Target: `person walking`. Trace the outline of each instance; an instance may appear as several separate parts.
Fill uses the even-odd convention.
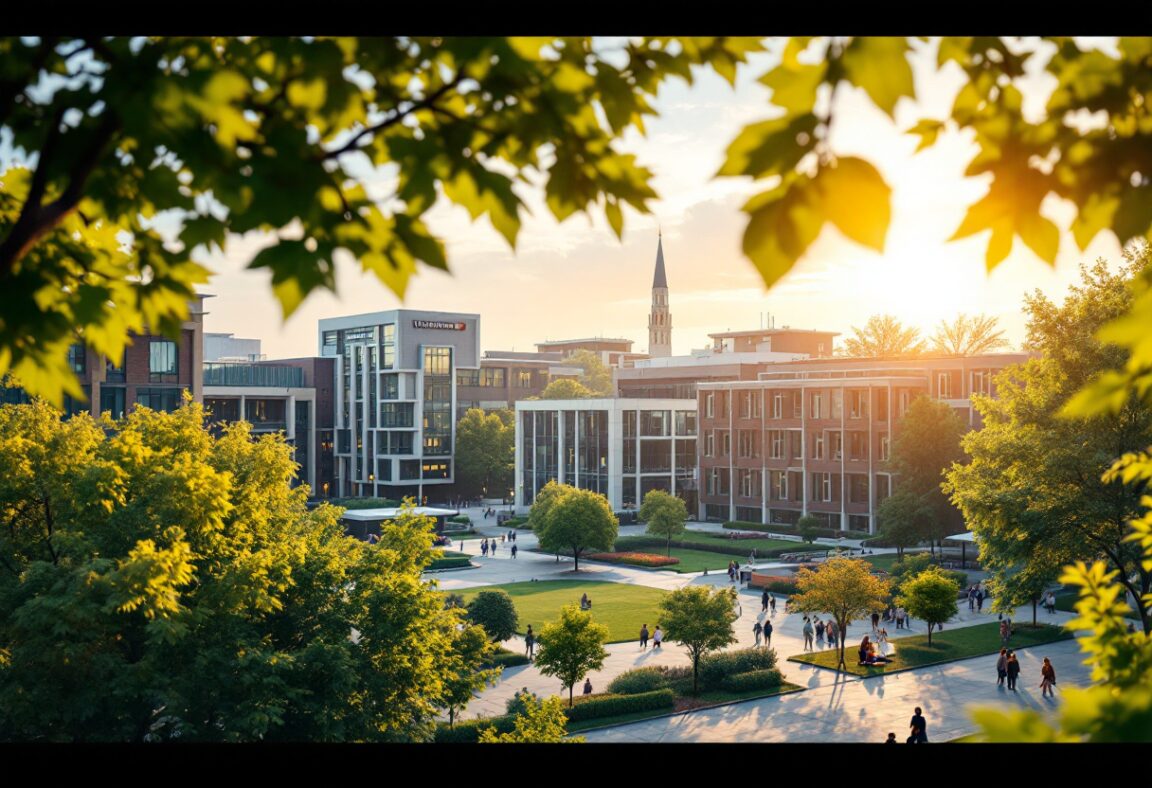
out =
[[[643,624],[639,636],[641,648],[642,650],[646,650],[649,637],[649,632],[646,624]]]
[[[483,557],[487,557],[488,551],[488,542],[486,538],[481,541],[481,552]]]
[[[586,681],[583,688],[583,695],[591,695],[593,692],[593,688],[591,683],[590,678],[586,678]]]
[[[654,650],[661,648],[663,637],[663,633],[658,623],[652,637]]]
[[[839,635],[836,623],[835,621],[830,619],[827,623],[825,630],[829,648],[836,648],[838,645],[838,641]]]
[[[996,665],[997,675],[997,686],[1002,686],[1004,685],[1007,672],[1007,664],[1008,660],[1006,648],[1001,648]]]
[[[907,628],[907,617],[906,612],[902,605],[897,608],[896,617],[897,628]]]
[[[1009,651],[1006,664],[1006,672],[1007,686],[1010,691],[1017,691],[1016,685],[1020,671],[1020,666],[1014,651]]]
[[[809,649],[813,648],[813,642],[814,628],[808,616],[805,616],[802,630],[804,639],[804,648]]]
[[[775,616],[776,608],[776,601],[774,595],[769,595],[769,607],[771,615]]]
[[[975,585],[969,587],[967,591],[968,608],[970,612],[975,612]]]
[[[525,636],[526,652],[526,656],[530,661],[534,655],[534,649],[536,641],[534,633],[531,625],[528,625]]]
[[[923,715],[921,707],[916,707],[913,715],[910,721],[910,726],[911,734],[908,739],[908,743],[928,743],[928,739],[926,733],[926,721]]]
[[[763,627],[758,620],[753,627],[753,631],[755,640],[754,647],[759,647],[760,645]]]
[[[978,613],[982,612],[982,606],[985,598],[985,594],[982,588],[978,590],[976,595],[977,611]]]
[[[770,620],[765,620],[762,630],[765,647],[771,647],[771,637],[774,628]]]
[[[1009,621],[1006,619],[1001,619],[999,627],[999,634],[1003,646],[1007,645],[1010,639],[1011,629]],[[1005,651],[1002,648],[1002,653]]]
[[[815,624],[815,630],[816,642],[820,644],[823,648],[824,642],[825,625],[823,621],[817,618]]]
[[[767,612],[769,608],[770,599],[771,599],[770,595],[767,590],[764,590],[761,597],[762,607],[762,612]]]
[[[498,543],[494,536],[490,543],[490,550],[492,557],[495,557],[496,551],[497,553]]]
[[[511,548],[511,555],[513,559],[515,559],[517,555],[518,549],[517,545],[513,544]]]
[[[1042,679],[1040,686],[1042,690],[1042,697],[1050,697],[1054,698],[1054,687],[1056,682],[1056,678],[1054,668],[1050,662],[1049,658],[1045,657],[1043,660],[1043,664],[1041,669]]]

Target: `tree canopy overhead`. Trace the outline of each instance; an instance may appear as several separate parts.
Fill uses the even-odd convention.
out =
[[[447,268],[443,246],[421,219],[441,199],[461,205],[515,243],[523,211],[520,189],[542,187],[554,217],[601,209],[618,235],[623,231],[623,205],[647,212],[653,175],[617,146],[625,130],[642,129],[660,85],[672,77],[691,80],[693,66],[708,66],[733,83],[737,67],[766,43],[746,38],[635,38],[601,51],[587,38],[108,38],[0,38],[0,130],[11,135],[14,165],[1,177],[0,220],[0,374],[12,369],[28,389],[55,399],[80,392],[65,359],[76,329],[90,346],[118,361],[128,331],[148,326],[175,334],[193,289],[208,273],[189,259],[196,247],[226,247],[230,233],[267,230],[276,238],[249,262],[271,271],[274,291],[288,315],[316,288],[334,288],[336,259],[350,255],[399,295],[419,264]],[[965,80],[945,118],[921,117],[909,130],[925,149],[954,131],[971,133],[977,149],[965,175],[990,177],[989,191],[970,207],[953,238],[988,233],[986,264],[991,269],[1009,255],[1016,238],[1051,265],[1059,252],[1060,230],[1040,209],[1048,194],[1066,199],[1074,210],[1070,230],[1082,250],[1104,229],[1125,243],[1152,227],[1152,180],[1147,163],[1152,39],[1122,36],[1112,48],[1059,37],[1043,40],[978,36],[926,40],[897,37],[797,37],[771,43],[780,54],[759,80],[772,91],[769,117],[737,131],[718,174],[765,181],[765,189],[745,203],[744,251],[769,286],[789,272],[829,222],[854,242],[882,252],[891,215],[891,187],[871,162],[833,149],[838,95],[856,89],[892,118],[899,101],[917,99],[909,58],[928,47],[938,69],[960,69]],[[1024,115],[1022,85],[1039,66],[1052,79],[1044,113]],[[386,175],[382,195],[365,184],[380,167]],[[157,216],[176,226],[167,244]]]

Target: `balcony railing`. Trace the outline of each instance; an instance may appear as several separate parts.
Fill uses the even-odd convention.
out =
[[[203,366],[203,385],[208,386],[235,386],[300,388],[304,386],[303,368],[288,366],[204,362]]]

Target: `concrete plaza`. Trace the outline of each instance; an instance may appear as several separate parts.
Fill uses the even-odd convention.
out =
[[[995,655],[863,679],[786,660],[803,651],[802,615],[785,613],[782,600],[778,600],[772,640],[785,680],[805,688],[801,692],[689,712],[588,732],[588,741],[623,742],[882,742],[890,730],[903,742],[914,707],[923,707],[930,740],[943,741],[975,732],[968,709],[973,705],[1053,711],[1060,702],[1040,698],[1039,686],[1041,658],[1048,656],[1057,670],[1058,689],[1089,684],[1089,671],[1075,641],[1064,641],[1017,651],[1022,668],[1018,694],[996,687]],[[517,532],[518,558],[512,559],[508,543],[501,544],[495,557],[479,557],[480,536],[467,538],[463,546],[480,568],[434,574],[442,590],[451,591],[531,580],[573,579],[572,562],[532,552],[537,540],[529,531]],[[730,586],[726,573],[686,574],[582,562],[578,579],[636,584],[668,590],[690,585]],[[460,716],[466,718],[504,714],[505,703],[523,686],[542,696],[562,693],[557,680],[543,676],[532,664],[505,669],[497,685],[482,692]],[[602,692],[616,675],[639,666],[691,664],[683,649],[667,641],[661,651],[641,650],[637,641],[609,645],[604,668],[588,675],[596,692]],[[754,645],[753,624],[763,618],[759,590],[740,589],[741,615],[736,624],[737,649]],[[996,621],[996,614],[971,612],[961,603],[959,614],[945,625],[948,629]],[[481,534],[498,537],[505,532],[476,510],[468,511]],[[902,637],[925,633],[924,622],[915,622],[911,630],[888,628],[897,650]],[[867,626],[862,621],[850,628],[848,643],[852,650]],[[1071,613],[1039,614],[1043,623],[1061,623],[1071,618]],[[518,637],[503,644],[509,649],[524,651],[523,640]],[[642,526],[623,526],[621,536],[642,533]],[[692,530],[712,530],[717,526],[692,524]]]

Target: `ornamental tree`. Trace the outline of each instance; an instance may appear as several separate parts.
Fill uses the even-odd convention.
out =
[[[846,633],[852,622],[884,608],[889,592],[889,583],[871,574],[871,566],[862,560],[847,558],[832,558],[823,562],[816,570],[802,569],[797,573],[796,584],[800,592],[789,599],[789,610],[806,613],[827,613],[835,619],[839,633]],[[838,667],[845,667],[845,638],[840,637]]]
[[[639,512],[639,518],[647,523],[646,533],[665,537],[667,544],[667,555],[670,555],[671,540],[684,532],[688,515],[685,503],[682,499],[662,490],[651,490],[645,496]]]
[[[593,621],[591,613],[579,610],[574,604],[562,607],[560,620],[544,625],[539,634],[535,663],[542,675],[558,678],[569,692],[569,708],[573,705],[573,686],[590,672],[601,669],[608,653],[603,647],[609,636],[609,628]]]
[[[618,520],[609,506],[606,498],[601,494],[564,485],[558,485],[556,490],[548,491],[549,484],[541,494],[548,493],[543,503],[544,513],[536,512],[536,506],[541,503],[539,496],[533,506],[533,528],[543,549],[555,552],[570,551],[574,557],[574,571],[579,571],[578,562],[581,554],[587,552],[603,552],[611,550],[618,536]]]
[[[957,601],[960,588],[956,582],[940,573],[937,567],[932,567],[905,581],[901,586],[900,596],[896,600],[897,604],[903,606],[913,618],[923,619],[928,625],[928,646],[932,644],[932,633],[934,626],[942,624],[958,613]]]
[[[501,642],[510,638],[516,633],[518,624],[518,615],[511,596],[504,590],[496,589],[494,590],[481,590],[467,606],[469,619],[483,628],[493,642]]]
[[[698,692],[698,673],[700,660],[706,654],[736,642],[733,626],[738,617],[735,607],[736,593],[732,588],[712,588],[705,586],[686,586],[668,593],[660,602],[660,624],[664,629],[666,638],[684,646],[693,663],[693,695]]]

